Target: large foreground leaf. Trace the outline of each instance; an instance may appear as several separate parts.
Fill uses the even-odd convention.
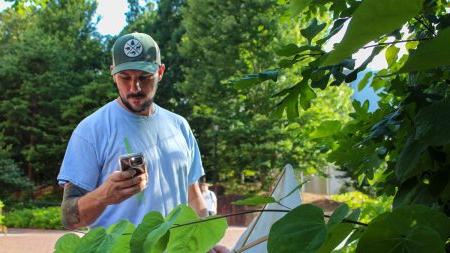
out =
[[[415,139],[420,140],[420,141],[429,145],[444,145],[450,142],[450,102],[439,102],[426,107],[419,111],[415,118],[416,132]]]
[[[182,253],[186,252],[195,253],[202,253],[207,252],[217,244],[223,237],[227,228],[227,223],[225,218],[215,219],[212,217],[198,223],[181,226],[174,226],[170,232],[170,238],[167,247],[167,252],[176,253]],[[193,209],[187,206],[181,206],[181,211],[173,224],[181,224],[200,220]]]
[[[422,8],[423,0],[364,0],[354,13],[343,39],[334,50],[330,52],[330,53],[322,65],[333,65],[338,63],[349,56],[367,43],[402,26],[406,22],[418,14]]]
[[[287,253],[296,252],[300,253],[305,252],[314,252],[319,249],[324,242],[327,236],[327,229],[324,220],[322,209],[308,204],[301,205],[294,209],[272,225],[269,235],[268,244],[268,252],[273,253]]]
[[[55,249],[54,253],[71,253],[75,252],[76,249],[81,240],[77,235],[72,233],[69,233],[64,235],[58,239],[55,245]]]
[[[450,28],[446,28],[439,33],[438,37],[435,38],[429,41],[424,41],[420,43],[416,51],[411,54],[406,62],[399,72],[408,72],[413,71],[430,69],[435,68],[441,66],[450,66],[450,52],[449,48],[450,40]]]
[[[168,229],[164,231],[160,230],[153,233],[154,239],[151,241],[155,242],[147,250],[143,247],[146,240],[150,233],[160,227],[165,221],[161,213],[157,212],[149,212],[144,218],[142,222],[138,226],[134,232],[131,239],[130,243],[131,247],[131,252],[133,253],[154,252],[158,252],[158,248],[164,248],[158,246],[164,243],[158,239],[163,237],[166,233]]]
[[[396,209],[391,213],[384,214],[378,217],[370,224],[368,228],[359,241],[356,252],[372,253],[379,252],[415,252],[420,253],[437,252],[435,253],[444,252],[444,243],[450,234],[450,220],[444,214],[424,206],[417,206],[407,206]]]

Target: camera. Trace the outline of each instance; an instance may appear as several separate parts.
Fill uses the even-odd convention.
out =
[[[134,154],[121,155],[119,158],[120,170],[125,171],[132,169],[136,170],[136,172],[135,176],[145,173],[146,169],[145,156],[141,153],[132,153]]]

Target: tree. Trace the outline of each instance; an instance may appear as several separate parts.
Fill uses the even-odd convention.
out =
[[[281,235],[288,236],[282,224],[292,224],[305,215],[321,214],[318,210],[297,210],[279,225],[272,227],[273,241],[269,240],[269,252],[289,252],[294,249],[300,251],[307,248],[312,251],[335,248],[339,243],[330,245],[332,233],[345,237],[353,231],[360,231],[352,236],[353,241],[360,238],[356,252],[381,252],[385,250],[424,252],[445,252],[450,234],[448,228],[450,211],[449,204],[450,175],[449,164],[448,107],[448,77],[450,61],[448,46],[450,36],[446,1],[423,0],[413,1],[370,0],[360,1],[299,1],[290,1],[290,11],[306,25],[300,32],[308,40],[308,44],[298,45],[296,41],[283,47],[278,53],[287,58],[281,61],[283,70],[291,67],[295,64],[303,61],[307,64],[298,75],[299,82],[283,92],[283,99],[276,110],[281,115],[285,112],[293,118],[299,115],[298,104],[311,102],[311,96],[301,96],[306,83],[317,89],[326,89],[355,81],[358,73],[362,72],[378,53],[384,53],[389,67],[375,74],[369,72],[359,84],[360,89],[369,84],[376,89],[382,89],[379,109],[374,112],[368,112],[368,103],[353,102],[354,112],[350,114],[352,120],[340,126],[330,134],[323,136],[323,143],[329,147],[329,159],[346,171],[363,187],[373,194],[395,195],[393,210],[378,217],[366,228],[343,227],[333,230],[330,225],[325,229],[319,228],[313,236],[328,233],[319,243],[305,245],[293,244],[284,247]],[[347,21],[348,27],[343,39],[329,52],[324,51],[324,43],[343,28]],[[351,54],[363,47],[373,47],[371,55],[357,67]],[[255,84],[271,78],[263,74],[249,75],[237,82],[239,84],[251,82]],[[325,13],[333,18],[332,23],[318,21]],[[298,231],[304,224],[297,224],[298,228],[291,225],[290,231]],[[323,122],[316,130],[326,129],[328,123]],[[400,55],[400,44],[409,54]],[[323,37],[319,32],[326,28],[327,32]],[[369,75],[376,75],[372,80]],[[433,209],[416,204],[429,206]]]
[[[1,24],[2,28],[0,49],[4,52],[0,57],[2,64],[0,68],[0,86],[2,90],[0,106],[0,130],[4,135],[4,143],[11,146],[10,157],[25,171],[28,178],[38,183],[54,182],[65,148],[70,133],[59,131],[66,123],[62,118],[62,108],[68,99],[79,93],[82,87],[96,79],[96,74],[108,68],[104,64],[105,55],[103,47],[95,30],[92,20],[96,7],[96,1],[39,1],[17,1],[13,7],[5,10],[1,13]]]

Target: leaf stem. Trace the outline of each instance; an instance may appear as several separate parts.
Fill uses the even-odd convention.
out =
[[[221,219],[223,218],[241,215],[244,215],[252,213],[263,212],[282,212],[286,213],[290,212],[290,210],[278,209],[265,209],[267,210],[261,209],[258,209],[254,210],[250,210],[241,212],[222,215],[217,216],[201,220],[198,220],[186,223],[180,224],[174,224],[171,228],[171,229],[189,225],[205,222],[207,222],[211,220]],[[368,224],[352,220],[347,219],[343,219],[344,222],[358,225],[367,227],[369,225]],[[324,214],[324,217],[330,218],[332,216]]]
[[[363,49],[372,47],[376,47],[386,45],[390,45],[400,43],[415,41],[423,41],[433,39],[433,37],[425,37],[427,38],[415,39],[411,39],[399,40],[390,42],[380,43],[373,45],[369,45],[361,48],[363,48]]]

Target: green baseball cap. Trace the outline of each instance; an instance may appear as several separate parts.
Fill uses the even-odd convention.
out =
[[[113,69],[111,71],[112,75],[124,70],[139,70],[151,73],[155,73],[161,64],[159,47],[152,37],[143,33],[135,33],[127,34],[120,37],[116,40],[112,48]]]

